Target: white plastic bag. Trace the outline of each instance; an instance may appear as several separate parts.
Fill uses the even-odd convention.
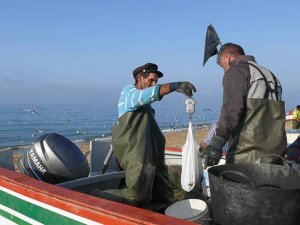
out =
[[[200,163],[198,158],[199,150],[199,145],[197,141],[196,142],[195,132],[193,126],[191,122],[189,122],[189,126],[188,130],[187,139],[185,143],[182,148],[182,166],[181,181],[181,185],[184,190],[189,192],[190,191],[194,188],[196,183],[199,182],[199,175],[203,173],[203,169],[201,161]]]

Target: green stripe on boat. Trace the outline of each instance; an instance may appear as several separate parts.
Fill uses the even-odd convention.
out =
[[[7,189],[3,187],[0,187],[0,195],[1,203],[6,206],[1,208],[1,215],[15,222],[22,224],[32,224],[28,220],[26,223],[26,218],[36,221],[36,224],[40,223],[49,225],[66,224],[82,225],[83,224],[101,224],[94,221],[76,215],[55,207],[46,204]],[[10,208],[5,211],[5,207]],[[15,211],[18,215],[13,215]],[[12,216],[7,217],[7,214],[12,215]],[[21,221],[14,221],[18,219]]]
[[[5,218],[16,224],[21,225],[29,225],[32,223],[29,223],[23,220],[18,217],[15,216],[10,213],[9,213],[6,211],[1,209],[0,212],[0,216]],[[1,222],[1,217],[0,220]]]

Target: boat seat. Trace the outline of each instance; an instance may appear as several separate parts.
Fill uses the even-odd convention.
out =
[[[97,186],[101,187],[102,190],[109,189],[118,188],[119,186],[120,181],[125,177],[125,172],[123,171],[118,171],[120,172],[116,172],[99,175],[92,176],[78,179],[65,182],[57,184],[56,185],[70,189],[74,189],[82,187],[93,186]]]
[[[0,150],[0,167],[2,167],[13,171],[15,170],[14,168],[13,157],[13,153],[11,149],[2,149],[4,150]]]
[[[97,139],[93,141],[90,141],[90,172],[89,176],[92,176],[99,175],[101,170],[103,166],[104,161],[111,147],[111,139],[97,140]],[[107,170],[110,172],[115,171],[116,171],[115,163],[116,161],[114,154],[113,154],[109,162]]]

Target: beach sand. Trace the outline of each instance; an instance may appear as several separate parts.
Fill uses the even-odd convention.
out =
[[[166,133],[164,133],[166,140],[166,147],[173,148],[182,148],[186,140],[187,134],[187,130],[183,131],[177,131]],[[209,126],[205,128],[196,128],[195,130],[196,134],[196,138],[199,144],[203,139],[204,139],[207,134],[209,130]],[[80,149],[87,157],[89,154],[90,149],[89,142],[82,142],[80,143],[76,143],[77,145]],[[17,168],[16,164],[21,156],[23,154],[18,151],[17,152],[13,154],[13,158],[16,171],[18,169]],[[291,121],[287,121],[286,125],[286,129],[291,129],[292,125]]]
[[[164,133],[166,140],[166,147],[171,148],[182,148],[186,140],[187,136],[187,132],[186,130],[184,131],[178,131],[166,133]],[[209,127],[205,128],[195,128],[196,138],[198,142],[199,144],[206,135],[209,129]],[[89,147],[89,143],[78,143],[77,145],[86,156],[88,155],[90,150]]]
[[[166,147],[173,148],[182,148],[186,140],[187,135],[187,131],[174,131],[176,132],[164,133],[166,140]],[[205,137],[209,129],[209,127],[205,127],[207,128],[196,128],[195,130],[198,143]],[[90,150],[89,142],[79,142],[81,143],[76,143],[77,145],[80,149],[85,155],[88,158]],[[18,171],[17,164],[17,163],[19,159],[22,155],[22,151],[17,151],[13,153],[13,158],[16,171]]]
[[[182,148],[186,140],[187,136],[187,130],[183,130],[185,131],[178,131],[166,133],[164,133],[166,140],[166,147],[171,148]],[[196,128],[195,130],[196,134],[196,138],[199,144],[206,136],[210,128],[211,127],[206,127],[204,128]],[[88,154],[89,150],[89,144],[85,143],[81,143],[83,144],[78,144],[79,148],[86,154]],[[286,129],[292,129],[292,125],[291,121],[287,121],[286,124]]]

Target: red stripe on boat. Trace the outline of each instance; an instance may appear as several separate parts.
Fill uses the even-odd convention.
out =
[[[101,223],[114,225],[117,224],[157,224],[164,225],[162,224],[182,225],[195,224],[190,222],[170,217],[157,213],[126,205],[99,198],[88,195],[43,182],[34,179],[26,175],[2,168],[0,168],[0,185],[8,189],[28,197],[52,206],[91,220]]]

